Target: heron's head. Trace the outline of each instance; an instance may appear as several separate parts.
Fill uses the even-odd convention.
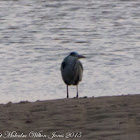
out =
[[[80,55],[76,52],[72,52],[71,51],[70,56],[74,57],[78,59],[85,58],[85,56],[81,55]]]

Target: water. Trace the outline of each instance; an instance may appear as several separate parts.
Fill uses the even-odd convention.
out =
[[[78,1],[72,0],[8,0],[1,0],[0,3],[0,96],[0,103],[5,103],[10,101],[15,102],[26,100],[30,101],[54,99],[65,98],[66,96],[66,88],[61,78],[60,67],[62,60],[66,56],[72,51],[76,51],[86,56],[88,58],[81,60],[84,67],[84,76],[82,81],[79,86],[80,97],[86,96],[90,97],[95,96],[106,96],[126,94],[140,94],[140,4],[139,0],[104,0],[106,1],[98,0],[82,0]],[[75,87],[70,87],[70,97],[76,96],[76,91]]]

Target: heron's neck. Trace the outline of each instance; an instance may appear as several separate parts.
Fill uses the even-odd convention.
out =
[[[70,62],[79,60],[75,57],[71,56],[70,56],[69,55],[68,60]]]

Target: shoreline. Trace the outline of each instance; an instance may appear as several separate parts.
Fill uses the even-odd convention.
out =
[[[39,100],[32,101],[30,100],[23,100],[15,102],[9,101],[4,103],[0,103],[0,105],[13,104],[21,104],[24,103],[22,104],[27,103],[44,102],[53,101],[65,100],[74,99],[78,99],[75,97],[71,97],[67,99],[66,97],[64,98],[51,99]],[[105,96],[107,95],[99,96],[90,96],[92,97],[85,96],[77,98],[79,99],[84,99],[97,98],[95,99],[102,98],[107,98],[114,97],[129,96],[135,96],[140,95],[140,94],[125,94],[127,95],[123,94],[121,95],[113,95],[107,96],[109,95]]]
[[[80,98],[60,99],[51,100],[39,101],[34,102],[22,101],[18,103],[12,103],[10,102],[6,104],[0,104],[0,113],[1,111],[0,120],[1,123],[0,128],[0,134],[2,134],[0,140],[4,138],[3,137],[7,131],[12,132],[14,131],[15,136],[23,133],[24,137],[20,136],[14,137],[17,139],[43,139],[44,135],[44,138],[49,139],[48,135],[49,136],[55,136],[51,139],[55,140],[59,140],[68,139],[66,136],[70,139],[83,140],[87,139],[90,140],[100,140],[98,139],[105,140],[109,139],[114,140],[125,140],[123,139],[132,140],[132,139],[139,140],[140,138],[140,94],[135,95],[110,96]],[[36,137],[33,138],[29,137],[29,133],[33,131]]]

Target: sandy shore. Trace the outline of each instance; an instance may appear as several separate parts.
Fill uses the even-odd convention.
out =
[[[14,103],[2,104],[0,106],[0,139],[12,139],[16,140],[20,139],[24,140],[25,139],[34,139],[36,140],[41,139],[45,139],[62,140],[66,139],[83,140],[140,140],[140,95],[129,95],[125,96],[101,97],[95,98],[91,98],[69,99],[63,99],[47,101],[27,102]]]

